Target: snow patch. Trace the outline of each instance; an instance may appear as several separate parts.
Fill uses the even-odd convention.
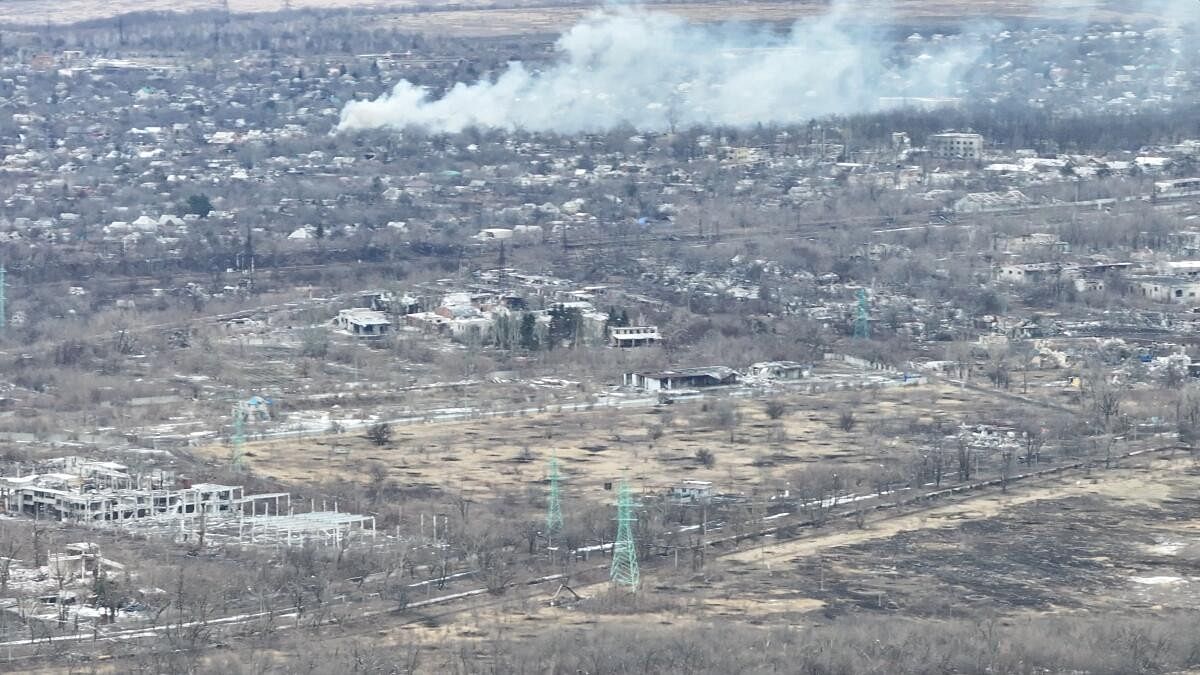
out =
[[[1175,555],[1187,545],[1183,542],[1173,541],[1168,541],[1148,547],[1149,552],[1161,555]]]
[[[1154,576],[1150,577],[1131,577],[1131,581],[1141,584],[1150,585],[1160,585],[1180,583],[1188,583],[1183,578],[1171,576]]]

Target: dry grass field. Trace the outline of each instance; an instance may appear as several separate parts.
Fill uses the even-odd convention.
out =
[[[288,5],[295,9],[359,9],[384,14],[383,20],[401,29],[437,34],[477,36],[556,33],[571,25],[595,6],[557,6],[553,3],[529,3],[529,7],[499,8],[480,0],[452,4],[404,0],[280,0],[229,0],[228,5],[233,13],[280,12]],[[898,0],[894,2],[855,3],[855,13],[871,21],[954,21],[966,18],[1027,18],[1045,20],[1079,20],[1087,16],[1099,21],[1120,20],[1151,20],[1155,18],[1126,10],[1089,9],[1093,3],[1082,0],[1061,0],[1046,2],[1018,0],[963,3],[946,0]],[[0,4],[0,22],[31,25],[61,24],[112,17],[129,12],[188,11],[219,9],[222,4],[216,0],[115,0],[107,3],[88,0],[9,0]],[[827,10],[829,3],[816,0],[786,2],[768,1],[672,3],[662,9],[698,21],[722,21],[737,20],[785,22]]]
[[[473,495],[492,494],[503,488],[521,489],[544,480],[548,458],[558,456],[567,488],[572,492],[598,494],[604,483],[626,477],[642,490],[657,492],[682,479],[710,480],[718,491],[747,492],[768,482],[779,486],[790,472],[810,464],[849,472],[899,466],[911,460],[912,450],[922,440],[912,431],[914,422],[929,424],[936,418],[951,426],[1013,418],[1012,404],[983,393],[932,384],[908,388],[844,390],[815,395],[792,392],[770,397],[783,402],[787,411],[777,420],[766,415],[766,399],[700,399],[649,408],[537,413],[533,415],[395,426],[391,445],[375,446],[359,432],[304,439],[246,443],[245,461],[252,472],[295,484],[336,479],[364,482],[371,466],[382,463],[390,479],[404,490],[447,488]],[[218,461],[228,456],[228,447],[215,445],[197,449],[199,455]],[[848,432],[840,428],[840,415],[853,410],[856,423]],[[699,450],[711,451],[716,462],[707,468],[696,458]]]
[[[644,612],[637,612],[638,625],[693,626],[719,621],[769,629],[787,626],[805,630],[842,615],[877,616],[944,621],[998,614],[1012,620],[1097,611],[1167,611],[1190,608],[1200,595],[1196,574],[1200,555],[1200,502],[1193,497],[1200,484],[1200,475],[1190,459],[1156,459],[1141,466],[1084,478],[1075,476],[1007,493],[988,493],[914,514],[868,523],[864,530],[838,523],[793,541],[778,542],[768,539],[712,559],[701,573],[665,561],[644,574]],[[609,592],[607,582],[575,587],[586,600],[581,608],[552,607],[542,599],[509,603],[477,611],[452,623],[419,622],[382,632],[381,637],[407,643],[418,642],[436,649],[481,642],[498,633],[531,637],[550,626],[589,630],[604,624],[630,621],[628,614],[590,611],[586,607]]]
[[[469,611],[448,614],[410,610],[367,634],[373,644],[419,646],[430,663],[466,650],[486,656],[496,638],[530,640],[549,632],[593,631],[608,626],[699,628],[716,625],[771,631],[782,629],[805,631],[878,619],[954,624],[989,617],[1007,626],[1047,620],[1064,621],[1149,612],[1163,615],[1191,609],[1200,597],[1200,469],[1192,457],[1148,456],[1114,470],[1064,476],[1012,488],[1009,492],[988,491],[913,512],[872,517],[862,528],[839,520],[794,539],[779,542],[769,537],[711,556],[701,571],[663,557],[643,568],[643,590],[631,606],[628,598],[613,603],[608,583],[579,583],[573,588],[584,600],[558,607],[550,602],[554,587],[473,605]],[[365,634],[349,625],[344,633],[324,635],[323,649],[346,648]],[[294,646],[287,641],[276,646],[283,652]]]

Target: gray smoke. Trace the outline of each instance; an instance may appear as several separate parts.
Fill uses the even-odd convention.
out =
[[[439,99],[406,80],[396,85],[392,92],[372,101],[352,101],[343,108],[337,130],[420,127],[437,132],[456,132],[471,126],[566,133],[602,131],[626,124],[645,131],[713,124],[736,126],[799,122],[827,115],[879,110],[881,97],[935,97],[955,94],[960,75],[976,60],[976,40],[950,38],[925,45],[922,52],[900,63],[892,58],[890,41],[846,27],[852,18],[836,5],[833,11],[814,19],[797,22],[786,36],[733,24],[715,26],[690,23],[672,14],[629,8],[608,9],[591,14],[558,38],[556,61],[538,71],[514,61],[496,79],[454,85]]]

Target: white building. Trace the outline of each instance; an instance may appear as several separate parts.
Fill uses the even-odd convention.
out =
[[[634,326],[618,327],[614,326],[609,328],[610,346],[622,348],[647,346],[656,344],[662,339],[657,326]]]
[[[0,500],[8,512],[58,520],[97,521],[125,520],[170,514],[222,513],[234,510],[243,496],[242,486],[201,484],[179,489],[104,488],[97,479],[64,473],[45,473],[16,477],[0,478]],[[134,479],[126,475],[126,485]]]
[[[678,501],[687,502],[705,502],[711,499],[712,493],[712,483],[709,481],[693,480],[685,480],[671,487],[670,492],[670,497]]]
[[[983,138],[980,134],[968,133],[942,133],[931,135],[928,139],[928,144],[931,156],[937,158],[976,160],[981,159],[983,155]]]
[[[511,239],[514,235],[514,230],[505,228],[487,228],[479,232],[475,237],[481,241]]]
[[[976,213],[1002,211],[1026,208],[1033,204],[1032,200],[1017,189],[999,192],[968,193],[954,203],[953,208],[957,213]]]
[[[798,380],[809,374],[810,368],[804,364],[791,361],[773,361],[771,362],[760,362],[751,365],[748,372],[751,377],[776,380]]]
[[[630,373],[624,374],[623,385],[650,391],[658,391],[738,384],[738,375],[733,369],[723,366],[713,366],[711,367],[691,368],[669,371]]]
[[[339,311],[338,316],[333,320],[339,328],[359,337],[379,337],[388,333],[392,324],[383,312],[361,308],[353,308]]]
[[[1133,278],[1133,286],[1142,297],[1158,302],[1179,303],[1196,303],[1200,297],[1200,280],[1188,277],[1147,276]]]

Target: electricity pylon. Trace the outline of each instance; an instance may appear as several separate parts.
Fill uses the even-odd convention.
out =
[[[231,468],[236,471],[241,469],[243,449],[245,438],[244,434],[245,412],[244,406],[240,402],[233,407],[233,435],[231,439],[231,456],[230,458]]]
[[[636,590],[640,581],[638,562],[632,524],[636,521],[631,493],[627,482],[622,479],[618,491],[617,514],[618,529],[613,548],[613,554],[610,577],[613,584]]]
[[[5,267],[0,263],[0,332],[3,332],[7,324],[6,297]]]
[[[857,295],[858,300],[857,307],[857,313],[854,328],[854,338],[859,339],[868,339],[870,335],[869,318],[869,308],[866,290],[860,288]]]
[[[545,534],[548,548],[553,548],[555,542],[561,533],[563,526],[563,518],[561,509],[558,462],[557,457],[551,457],[549,467],[549,493],[546,520]]]

